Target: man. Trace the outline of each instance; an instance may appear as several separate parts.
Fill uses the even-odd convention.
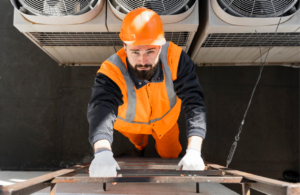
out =
[[[204,170],[204,165],[201,155],[201,145],[206,133],[206,109],[204,103],[204,94],[194,70],[194,63],[180,47],[171,42],[165,42],[162,20],[154,11],[143,8],[138,8],[127,14],[123,21],[122,28],[119,36],[124,43],[124,47],[104,62],[97,73],[92,91],[92,96],[88,108],[87,117],[90,125],[89,132],[89,140],[95,151],[95,157],[90,166],[90,177],[99,177],[116,176],[116,170],[120,169],[114,158],[111,149],[111,144],[113,140],[113,129],[117,130],[129,139],[135,145],[134,156],[143,156],[144,149],[148,142],[149,133],[154,137],[156,150],[162,158],[177,158],[182,149],[179,140],[179,131],[177,122],[182,105],[186,115],[186,128],[188,140],[188,146],[185,154],[178,166],[183,166],[183,170]]]

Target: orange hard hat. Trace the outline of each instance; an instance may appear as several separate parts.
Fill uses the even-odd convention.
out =
[[[151,10],[144,8],[139,8],[129,12],[125,17],[122,24],[122,28],[119,35],[122,41],[127,44],[132,45],[164,45],[166,42],[164,35],[163,26],[161,19],[158,14]]]

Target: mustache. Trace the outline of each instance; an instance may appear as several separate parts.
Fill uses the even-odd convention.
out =
[[[142,64],[138,64],[134,67],[137,68],[152,68],[152,65],[150,64],[140,65]]]
[[[137,64],[134,66],[133,67],[130,63],[129,65],[132,69],[133,74],[139,79],[143,80],[147,80],[151,78],[156,70],[158,66],[157,64],[153,65],[151,64],[147,64],[141,65],[143,64]],[[138,70],[138,68],[142,68],[141,67],[149,68],[149,70]]]

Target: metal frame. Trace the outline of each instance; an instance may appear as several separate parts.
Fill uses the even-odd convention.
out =
[[[115,158],[121,168],[118,172],[118,177],[89,177],[88,170],[90,163],[88,163],[57,171],[19,183],[7,186],[0,186],[0,195],[25,195],[30,194],[50,186],[50,195],[55,195],[57,186],[57,183],[103,183],[103,190],[106,191],[106,183],[122,182],[127,183],[196,183],[196,192],[200,194],[200,183],[234,183],[242,185],[243,195],[250,195],[250,189],[254,189],[266,194],[283,195],[293,195],[300,194],[300,184],[289,183],[263,177],[227,168],[216,164],[206,163],[206,170],[202,171],[183,171],[177,166],[180,159],[169,159],[147,158]]]

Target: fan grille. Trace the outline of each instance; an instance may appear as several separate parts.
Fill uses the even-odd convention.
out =
[[[77,13],[82,10],[87,8],[94,0],[19,0],[19,1],[22,5],[24,7],[31,12],[38,15],[57,16],[61,16],[72,15]]]
[[[156,12],[157,14],[162,15],[167,15],[172,14],[177,11],[185,7],[189,1],[190,0],[171,0],[173,1],[167,0],[121,0],[115,0],[117,4],[118,4],[128,12],[134,9],[136,9],[140,7],[144,7],[152,10]]]
[[[232,12],[240,16],[249,17],[274,17],[279,16],[290,10],[298,1],[299,0],[218,0],[219,3],[223,6],[225,11],[227,10]]]

